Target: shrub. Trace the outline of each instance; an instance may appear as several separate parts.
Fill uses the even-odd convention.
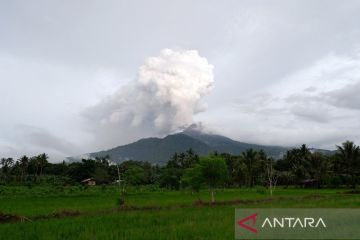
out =
[[[266,192],[266,191],[265,187],[261,186],[257,186],[259,187],[256,187],[256,193],[263,194],[267,193]]]
[[[121,197],[117,199],[117,206],[123,206],[125,203],[125,201],[123,197]]]

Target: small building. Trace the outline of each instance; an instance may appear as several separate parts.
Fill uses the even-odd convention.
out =
[[[96,181],[92,178],[87,178],[89,179],[85,179],[80,182],[84,185],[92,186],[96,185]]]
[[[302,186],[305,188],[314,188],[319,186],[318,183],[319,185],[319,181],[315,179],[306,179],[302,181],[301,182]]]

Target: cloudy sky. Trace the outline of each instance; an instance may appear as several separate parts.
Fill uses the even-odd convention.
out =
[[[180,129],[194,122],[201,122],[208,129],[245,142],[290,146],[305,143],[313,147],[331,148],[347,139],[360,143],[360,1],[324,1],[284,0],[254,1],[165,0],[143,1],[36,1],[0,1],[0,157],[47,152],[53,161],[59,161],[65,157],[112,147],[150,136],[162,136]]]

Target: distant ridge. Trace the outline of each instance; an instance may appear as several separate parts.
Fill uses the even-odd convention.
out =
[[[232,139],[220,135],[204,133],[200,131],[194,130],[186,130],[182,133],[199,140],[211,147],[213,151],[229,153],[234,154],[240,154],[246,150],[251,148],[255,150],[263,150],[269,155],[275,158],[279,158],[283,156],[290,148],[277,146],[268,146],[264,145],[252,144],[241,142],[236,141]]]

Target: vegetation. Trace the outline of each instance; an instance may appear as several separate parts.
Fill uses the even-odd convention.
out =
[[[100,157],[69,163],[50,163],[46,154],[31,157],[23,156],[17,160],[10,158],[1,158],[0,185],[0,239],[63,239],[226,239],[233,238],[233,208],[250,207],[360,207],[359,191],[354,189],[359,182],[359,148],[353,142],[344,142],[338,149],[337,153],[331,156],[316,152],[311,152],[305,145],[288,151],[282,159],[274,159],[266,155],[264,151],[249,149],[239,155],[215,152],[207,156],[200,157],[191,149],[183,153],[175,153],[166,165],[160,166],[144,162],[131,160],[116,164],[107,157]],[[80,182],[87,178],[91,178],[97,181],[97,186],[88,186]]]
[[[31,157],[23,156],[17,160],[6,158],[1,158],[0,184],[7,185],[25,185],[30,187],[39,184],[49,184],[57,186],[65,186],[78,185],[83,179],[92,178],[99,184],[121,183],[123,188],[127,186],[135,186],[150,185],[175,190],[189,188],[195,192],[202,188],[214,189],[218,187],[248,187],[261,186],[268,187],[271,191],[279,185],[287,186],[294,185],[301,187],[336,187],[345,186],[354,188],[359,182],[360,164],[360,149],[352,142],[347,141],[342,144],[334,155],[326,155],[319,152],[311,152],[306,145],[287,151],[283,158],[276,160],[266,155],[264,151],[247,150],[240,155],[233,155],[226,153],[214,153],[204,157],[200,157],[191,149],[183,153],[175,153],[165,166],[152,165],[146,162],[130,160],[115,165],[108,156],[91,159],[83,159],[79,162],[63,163],[50,163],[46,154]]]

